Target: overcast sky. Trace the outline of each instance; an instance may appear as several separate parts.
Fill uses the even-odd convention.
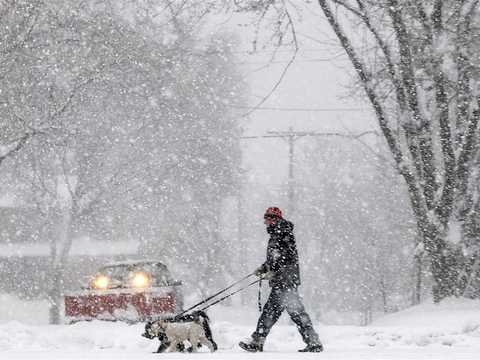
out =
[[[334,38],[328,25],[321,15],[319,5],[311,5],[314,12],[305,12],[301,23],[297,23],[297,36],[299,43],[299,50],[293,63],[288,66],[294,52],[292,47],[279,50],[275,59],[271,62],[273,48],[259,51],[253,54],[245,54],[239,61],[251,87],[251,109],[245,109],[246,116],[242,119],[247,126],[246,137],[253,137],[242,141],[244,164],[248,172],[248,183],[254,193],[258,187],[284,185],[288,180],[289,159],[288,155],[289,147],[286,139],[264,137],[276,132],[286,132],[291,128],[295,131],[322,133],[340,132],[345,133],[358,133],[376,129],[376,124],[369,105],[349,95],[346,87],[351,81],[352,72],[350,62]],[[231,19],[221,25],[230,27],[241,35],[244,50],[251,50],[253,37],[250,31],[252,27],[235,26],[241,21]],[[297,140],[294,144],[313,140],[307,136]],[[260,107],[251,112],[256,105]],[[261,103],[268,94],[268,99]]]

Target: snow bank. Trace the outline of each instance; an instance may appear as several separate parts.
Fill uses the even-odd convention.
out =
[[[371,326],[396,326],[433,327],[454,327],[459,328],[475,326],[480,326],[480,300],[457,298],[446,298],[438,304],[434,304],[431,298],[418,305],[397,313],[386,315],[374,321]]]

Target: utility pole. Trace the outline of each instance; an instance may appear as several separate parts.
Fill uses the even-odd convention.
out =
[[[298,131],[294,132],[292,127],[290,127],[289,131],[285,132],[279,131],[268,131],[268,133],[277,135],[287,141],[289,145],[289,167],[288,190],[288,195],[289,213],[293,214],[295,210],[295,190],[294,167],[294,143],[299,139],[304,136],[313,136],[317,134],[314,132],[300,132]]]

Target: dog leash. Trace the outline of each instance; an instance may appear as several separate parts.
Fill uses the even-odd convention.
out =
[[[201,305],[221,294],[230,289],[236,285],[242,282],[255,274],[252,273],[224,289],[194,305],[186,310],[183,311],[174,317],[178,317]],[[259,280],[256,281],[240,289],[224,298],[223,298],[216,302],[208,306],[209,307],[214,304],[225,299],[230,296],[239,291],[242,290],[247,287],[250,286],[259,281]]]
[[[262,278],[260,278],[259,285],[258,298],[258,302],[259,312],[262,312],[262,309],[261,294]]]
[[[216,301],[201,309],[200,310],[202,311],[222,301],[244,289],[256,283],[261,281],[261,279],[257,279],[249,284],[227,295]]]

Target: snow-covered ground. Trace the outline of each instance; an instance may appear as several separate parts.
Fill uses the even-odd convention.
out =
[[[99,321],[79,323],[71,325],[48,325],[47,302],[24,302],[8,295],[0,295],[0,359],[180,359],[197,357],[201,359],[263,359],[290,360],[319,358],[326,359],[480,359],[480,301],[460,299],[447,299],[438,306],[428,302],[401,312],[382,317],[368,327],[315,325],[326,349],[322,354],[300,353],[296,351],[304,346],[298,333],[285,316],[279,321],[268,338],[263,353],[251,354],[244,352],[237,346],[238,342],[249,337],[254,328],[258,314],[258,309],[227,307],[219,303],[208,310],[212,323],[213,335],[220,348],[216,353],[210,354],[207,348],[202,348],[198,354],[154,354],[159,342],[141,337],[143,324],[128,325],[124,323],[103,322]]]

